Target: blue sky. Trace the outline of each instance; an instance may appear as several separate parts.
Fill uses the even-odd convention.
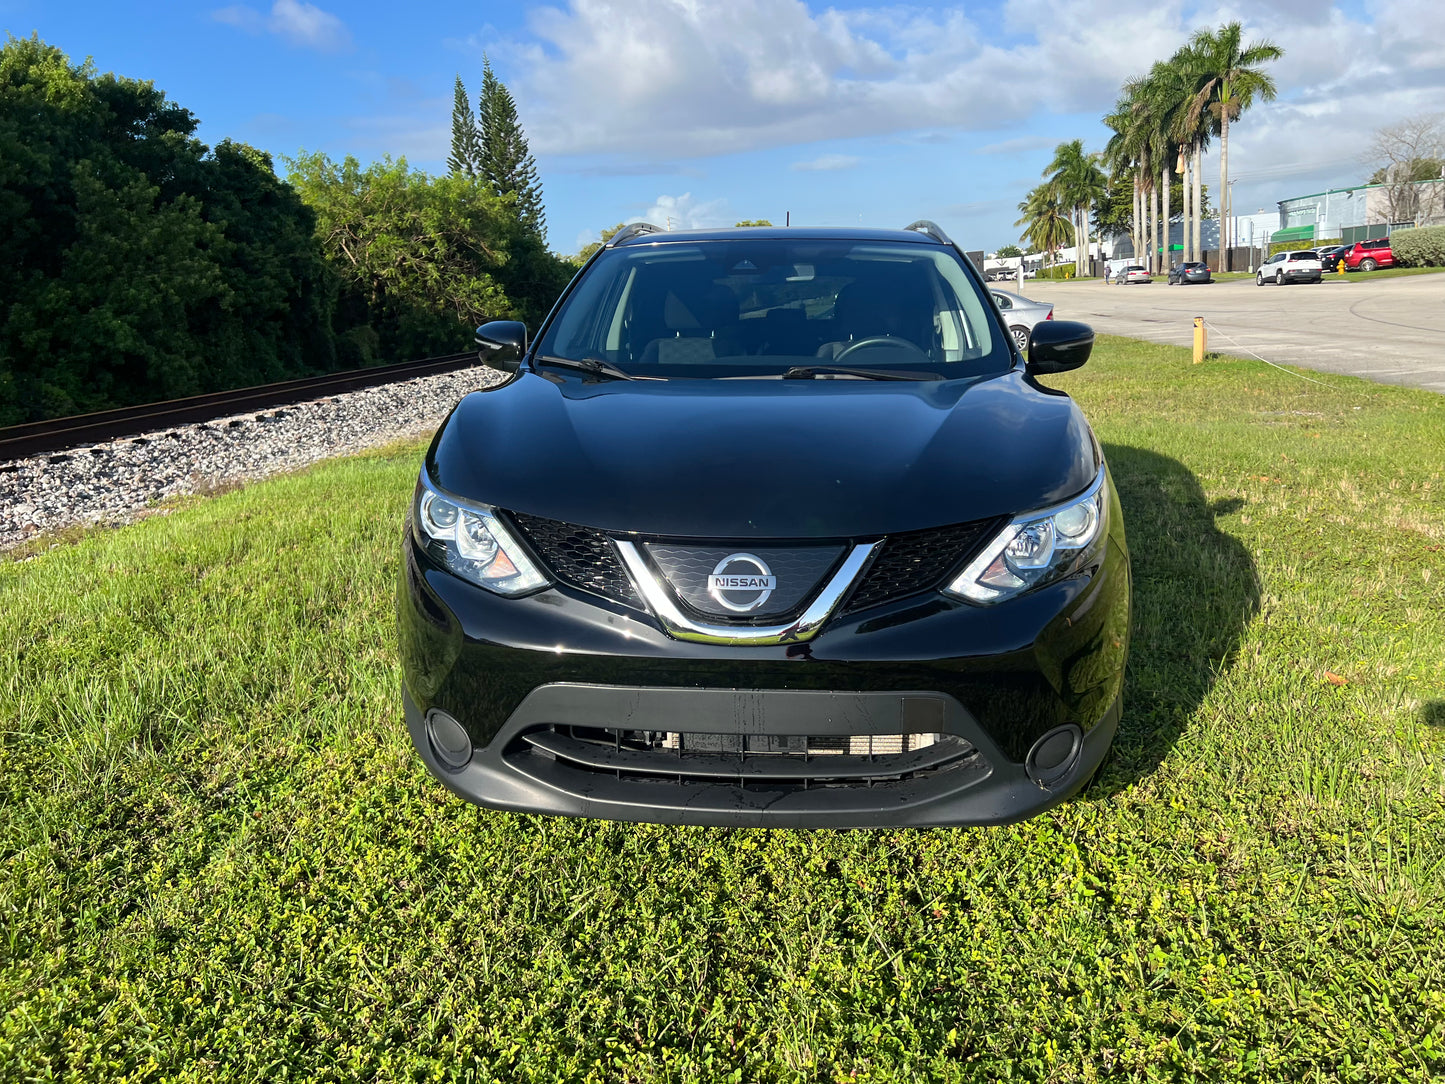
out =
[[[816,224],[900,225],[919,217],[934,218],[966,246],[992,249],[1017,238],[1016,207],[1060,140],[1080,137],[1097,150],[1107,136],[1099,121],[1125,79],[1168,55],[1197,27],[1240,18],[1251,37],[1268,36],[1287,50],[1275,69],[1281,100],[1252,111],[1231,135],[1231,166],[1239,214],[1296,195],[1359,181],[1370,169],[1360,159],[1374,127],[1445,104],[1445,3],[1440,0],[1017,0],[907,5],[823,4],[798,0],[558,0],[554,4],[437,2],[421,4],[290,0],[199,3],[0,0],[0,28],[22,37],[32,33],[103,70],[152,81],[200,118],[203,141],[238,138],[283,157],[303,148],[369,160],[390,152],[429,172],[445,169],[453,80],[458,73],[475,94],[485,50],[515,96],[542,174],[551,245],[568,253],[616,222],[642,217],[673,226],[725,224],[748,217]],[[1217,177],[1217,163],[1206,160],[1205,182]]]

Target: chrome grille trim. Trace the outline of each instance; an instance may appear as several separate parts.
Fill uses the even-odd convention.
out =
[[[837,570],[817,593],[799,618],[787,624],[768,626],[716,625],[695,621],[685,614],[664,585],[660,583],[634,542],[613,539],[627,569],[649,608],[670,635],[677,639],[723,645],[764,645],[807,641],[813,637],[833,612],[877,547],[877,542],[854,545]]]

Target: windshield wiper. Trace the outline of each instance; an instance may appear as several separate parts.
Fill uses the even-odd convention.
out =
[[[592,358],[578,359],[549,356],[534,357],[534,364],[545,365],[574,369],[594,375],[624,380],[648,379],[630,374],[606,361]]]
[[[861,377],[865,379],[919,381],[936,381],[944,379],[939,373],[859,368],[824,365],[790,367],[782,375],[782,379],[811,379],[820,374],[832,374]]]

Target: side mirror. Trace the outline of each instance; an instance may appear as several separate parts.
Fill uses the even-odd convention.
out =
[[[505,373],[516,373],[528,346],[526,325],[518,321],[499,320],[489,322],[477,328],[475,341],[479,346],[479,357],[483,364]]]
[[[1031,332],[1025,369],[1030,375],[1037,376],[1069,371],[1081,367],[1089,358],[1095,338],[1092,328],[1082,323],[1073,321],[1046,321],[1035,324]]]

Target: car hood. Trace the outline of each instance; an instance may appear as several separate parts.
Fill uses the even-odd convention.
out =
[[[1098,470],[1098,450],[1085,419],[1070,398],[1037,385],[1016,371],[986,379],[931,382],[760,380],[583,381],[525,373],[508,384],[463,398],[434,440],[426,465],[434,484],[456,496],[566,522],[618,532],[727,539],[858,537],[939,526],[1039,508],[1068,498],[1086,487]]]

